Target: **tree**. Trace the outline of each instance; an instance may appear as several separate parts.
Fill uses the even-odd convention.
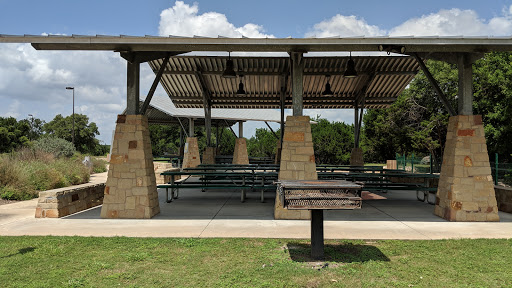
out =
[[[153,155],[158,156],[169,154],[172,155],[178,154],[178,152],[180,141],[179,136],[180,138],[179,126],[158,125],[154,124],[150,124],[149,127],[151,143],[152,147]]]
[[[75,146],[76,150],[82,153],[87,153],[94,154],[99,143],[99,140],[94,137],[99,134],[98,128],[94,122],[89,123],[89,118],[85,115],[79,114],[75,114],[74,135]],[[43,129],[46,133],[56,137],[64,139],[71,142],[72,140],[73,124],[73,120],[72,116],[63,117],[60,113],[53,120],[43,125]]]
[[[278,139],[277,139],[270,130],[263,128],[257,128],[254,136],[247,140],[247,145],[248,155],[251,157],[275,157],[277,150]],[[279,134],[279,130],[275,133]]]
[[[329,122],[328,120],[317,117],[314,121],[318,123],[311,125],[311,128],[316,160],[316,164],[348,164],[350,160],[351,151],[354,141],[354,127],[343,122]]]
[[[4,118],[0,116],[0,153],[9,152],[22,146],[30,145],[30,140],[28,136],[30,131],[30,126],[27,121],[17,121],[15,118],[11,117]]]

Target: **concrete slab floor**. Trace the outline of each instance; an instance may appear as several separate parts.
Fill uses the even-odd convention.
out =
[[[38,219],[34,217],[37,199],[0,206],[0,235],[55,235],[153,237],[247,237],[270,238],[310,238],[310,221],[284,220],[273,220],[274,192],[265,192],[265,203],[260,203],[260,193],[256,191],[247,193],[247,201],[240,203],[240,192],[236,190],[210,190],[206,192],[188,189],[180,191],[180,197],[171,203],[165,203],[165,190],[159,191],[161,213],[149,220],[121,219],[100,219],[100,206],[59,219]],[[512,214],[500,212],[500,222],[491,223],[449,222],[433,215],[434,206],[416,200],[415,191],[395,191],[387,193],[378,193],[388,199],[382,200],[365,200],[361,210],[341,211],[337,210],[325,211],[324,233],[326,239],[436,239],[459,238],[512,238]]]

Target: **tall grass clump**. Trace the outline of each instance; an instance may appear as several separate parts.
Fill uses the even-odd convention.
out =
[[[53,140],[56,144],[46,149],[40,149],[41,143],[50,143],[48,142],[38,142],[31,148],[22,148],[21,150],[8,154],[0,155],[0,197],[4,199],[15,200],[26,200],[38,197],[38,192],[46,190],[64,187],[88,182],[90,178],[90,172],[88,167],[84,166],[79,158],[66,156],[70,153],[69,145],[61,141],[69,142],[61,139],[56,141]],[[60,147],[58,150],[54,147]]]

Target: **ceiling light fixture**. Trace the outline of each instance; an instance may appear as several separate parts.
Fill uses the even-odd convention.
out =
[[[344,77],[349,78],[354,78],[358,76],[355,67],[355,63],[352,59],[351,57],[351,53],[350,51],[350,56],[349,60],[347,64],[347,68],[344,74]]]
[[[237,75],[235,71],[234,70],[234,64],[230,57],[230,52],[228,52],[229,54],[228,59],[226,62],[226,68],[223,73],[222,76],[222,77],[227,78],[236,78]]]
[[[325,85],[325,89],[322,93],[323,96],[333,96],[334,94],[331,89],[331,86],[329,82],[330,76],[331,75],[326,75],[327,81],[327,83]]]
[[[242,81],[243,75],[240,75],[240,81],[238,91],[235,93],[238,95],[243,96],[241,95],[245,96],[246,94],[246,93],[244,89],[244,85]]]

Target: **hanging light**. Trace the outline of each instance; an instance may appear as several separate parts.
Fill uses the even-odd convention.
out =
[[[230,52],[228,52],[229,54],[228,59],[226,62],[226,68],[223,73],[222,76],[222,77],[227,78],[236,78],[237,75],[235,71],[234,70],[234,64],[230,57]]]
[[[331,86],[329,82],[330,76],[331,75],[326,75],[327,81],[327,83],[325,85],[325,89],[322,93],[323,96],[333,96],[334,94],[331,89]]]
[[[354,78],[358,76],[355,68],[355,64],[351,57],[351,51],[350,54],[350,58],[347,64],[347,68],[344,74],[344,77],[349,78]]]
[[[242,81],[243,75],[240,75],[240,81],[238,91],[235,93],[238,95],[246,95],[246,93],[244,89],[244,85]]]

